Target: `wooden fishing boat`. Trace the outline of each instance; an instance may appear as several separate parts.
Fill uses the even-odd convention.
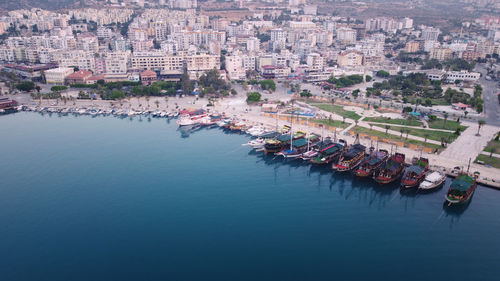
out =
[[[308,147],[309,146],[319,141],[319,136],[315,135],[312,135],[308,138],[301,138],[292,142],[292,144],[289,149],[284,150],[277,153],[275,155],[282,156],[285,158],[296,158],[300,157],[303,153],[307,151]]]
[[[475,175],[471,175],[467,173],[461,173],[454,179],[445,197],[446,201],[451,205],[455,205],[464,204],[469,202],[477,186],[476,182],[477,176]]]
[[[401,153],[396,153],[386,161],[384,165],[376,172],[374,176],[374,180],[380,184],[386,184],[391,183],[395,181],[403,175],[405,168],[405,155]]]
[[[264,145],[264,148],[265,154],[274,153],[284,150],[290,143],[291,141],[299,139],[304,137],[306,133],[300,132],[300,131],[292,135],[290,134],[283,134],[273,139],[267,140]]]
[[[387,159],[389,155],[388,151],[383,149],[379,149],[381,150],[375,152],[368,156],[363,160],[355,171],[355,176],[363,178],[364,177],[369,177],[373,176],[376,171],[384,164]]]
[[[443,173],[438,171],[428,173],[425,177],[425,179],[421,182],[419,186],[419,190],[432,190],[437,188],[443,185],[443,184],[446,180],[446,174]]]
[[[357,167],[366,156],[366,147],[358,143],[355,143],[349,147],[347,151],[341,155],[338,163],[331,165],[333,169],[339,172],[343,172],[352,170]]]
[[[325,148],[326,148],[332,144],[333,144],[332,140],[328,137],[323,140],[324,141],[319,141],[310,146],[310,149],[302,154],[301,157],[301,159],[305,161],[309,161],[313,158],[317,156],[318,156],[319,151]]]
[[[429,160],[426,158],[421,157],[421,158],[416,160],[410,167],[406,168],[401,181],[401,188],[412,188],[418,186],[424,180],[425,176],[428,171],[429,164]]]
[[[345,145],[342,143],[333,143],[328,146],[324,148],[319,151],[317,156],[310,159],[310,162],[314,164],[327,164],[334,161],[337,157],[338,158],[345,148]]]

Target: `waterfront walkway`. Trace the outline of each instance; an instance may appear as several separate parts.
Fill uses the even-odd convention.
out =
[[[490,140],[498,133],[499,128],[494,126],[486,125],[482,127],[480,132],[481,136],[476,136],[478,128],[477,124],[470,123],[465,125],[469,126],[454,142],[448,145],[447,149],[442,152],[441,156],[452,159],[467,161],[471,158],[473,162],[477,156],[482,152],[487,145]]]

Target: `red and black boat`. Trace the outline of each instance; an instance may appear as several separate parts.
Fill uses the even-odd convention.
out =
[[[347,151],[343,154],[341,156],[339,160],[338,164],[333,164],[331,168],[339,172],[351,171],[359,165],[361,161],[365,158],[366,154],[366,147],[358,143],[354,143],[356,144],[351,145]]]
[[[355,176],[362,178],[367,177],[373,176],[374,174],[385,162],[388,158],[389,154],[388,150],[380,149],[365,158],[354,172]]]
[[[477,175],[471,175],[467,173],[461,173],[454,179],[449,189],[445,198],[449,205],[456,205],[468,203],[473,195],[477,185],[476,183]]]
[[[395,181],[401,177],[405,170],[405,155],[401,153],[395,153],[390,159],[386,161],[385,165],[384,165],[375,173],[374,178],[375,181],[380,184],[387,184],[391,183]]]
[[[429,159],[421,157],[415,161],[411,166],[406,169],[401,181],[401,188],[412,188],[417,186],[423,181],[428,170],[429,164]]]

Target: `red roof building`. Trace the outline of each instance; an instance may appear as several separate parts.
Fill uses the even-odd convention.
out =
[[[81,70],[74,72],[66,77],[66,83],[69,84],[87,84],[88,79],[92,77],[92,75],[93,75],[91,71],[84,70]]]
[[[150,70],[146,70],[140,73],[140,78],[143,85],[150,85],[157,80],[157,76],[156,72]]]

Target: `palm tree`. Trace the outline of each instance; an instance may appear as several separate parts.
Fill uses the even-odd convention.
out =
[[[150,97],[148,96],[145,97],[147,104],[147,109],[151,108],[150,107],[149,100],[150,102]]]
[[[389,125],[385,125],[386,133],[385,131],[386,135],[388,135],[388,130],[392,127]]]
[[[429,136],[428,132],[427,134],[426,132],[424,135],[424,143],[426,143]]]
[[[480,136],[480,131],[481,127],[485,124],[485,121],[483,120],[478,120],[478,131],[476,135],[476,136]]]
[[[346,118],[347,117],[343,116],[343,123],[345,123]]]
[[[404,128],[400,128],[400,130],[399,130],[401,134],[400,137],[401,140],[402,138],[402,136],[405,130]]]
[[[447,112],[446,111],[443,115],[444,119],[443,126],[443,128],[446,128],[446,125],[448,117],[449,116]]]
[[[158,110],[159,106],[159,103],[161,103],[157,100],[154,101],[156,102],[154,102]]]
[[[372,130],[373,124],[369,124],[370,128],[370,132]]]
[[[464,118],[466,118],[468,114],[468,111],[464,111]]]
[[[406,134],[406,139],[405,137],[406,141],[408,139],[408,135],[410,131],[411,130],[407,129],[405,130]]]
[[[168,108],[168,96],[165,96],[166,107]]]
[[[496,148],[495,147],[491,147],[493,148],[491,149],[489,157],[491,158],[494,152],[495,153],[496,152]]]

